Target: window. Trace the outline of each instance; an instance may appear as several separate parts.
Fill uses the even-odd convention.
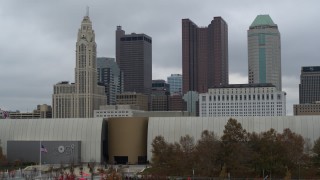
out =
[[[281,94],[278,94],[277,97],[278,100],[281,100]]]

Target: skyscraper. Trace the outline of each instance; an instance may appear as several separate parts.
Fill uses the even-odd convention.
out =
[[[302,67],[301,70],[300,80],[299,89],[299,103],[302,104],[309,104],[317,102],[315,101],[320,101],[320,66],[310,66],[306,67]]]
[[[180,74],[171,74],[171,76],[167,77],[167,81],[170,86],[170,95],[176,94],[180,94],[181,96],[182,92],[182,75]]]
[[[107,97],[107,104],[110,105],[115,105],[116,103],[116,94],[119,94],[123,92],[123,73],[118,66],[114,58],[109,58],[101,57],[96,59],[97,60],[98,82],[104,85],[105,87],[105,93]]]
[[[121,26],[117,26],[116,35],[116,61],[124,75],[124,92],[133,92],[142,93],[150,96],[152,81],[152,38],[144,34],[138,34],[134,33],[130,34],[125,34],[125,30],[122,30]]]
[[[98,109],[100,105],[106,105],[106,97],[104,93],[104,87],[97,84],[96,53],[95,33],[92,28],[92,24],[88,15],[88,14],[83,18],[80,29],[78,31],[78,36],[76,44],[76,58],[75,79],[75,83],[69,84],[68,82],[64,81],[55,85],[54,84],[53,103],[53,118],[86,118],[93,117],[93,110]]]
[[[209,87],[220,85],[228,84],[228,26],[226,22],[220,17],[214,17],[208,27],[199,27],[189,19],[182,19],[182,59],[183,89],[183,93],[190,91],[196,91],[202,93],[207,91]]]
[[[249,84],[258,83],[273,83],[280,92],[282,88],[281,75],[281,54],[280,33],[277,25],[272,20],[269,15],[258,15],[250,26],[248,32],[248,72]]]

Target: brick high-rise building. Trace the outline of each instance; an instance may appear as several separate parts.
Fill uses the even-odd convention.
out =
[[[228,26],[226,22],[220,17],[214,17],[208,27],[199,27],[189,19],[182,19],[182,59],[183,89],[183,93],[190,91],[196,91],[202,93],[207,92],[209,87],[213,87],[219,85],[224,85],[228,84]]]
[[[120,70],[124,73],[124,92],[133,92],[142,93],[150,96],[152,81],[152,38],[144,34],[138,34],[134,33],[130,34],[125,34],[125,30],[122,30],[121,26],[117,26],[116,35],[116,61],[119,66]]]

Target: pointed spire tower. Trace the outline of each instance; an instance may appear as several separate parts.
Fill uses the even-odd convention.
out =
[[[98,110],[101,105],[105,105],[107,101],[104,86],[99,86],[97,83],[96,54],[96,49],[95,34],[92,28],[92,23],[89,17],[89,10],[87,6],[87,12],[82,21],[78,34],[76,45],[76,56],[75,79],[75,83],[68,84],[70,83],[64,81],[54,85],[53,102],[53,118],[90,118],[94,116],[94,110]]]
[[[96,57],[96,50],[95,33],[92,27],[92,23],[89,17],[89,9],[87,6],[87,11],[81,23],[81,27],[78,31],[78,35],[76,45],[76,57],[75,80],[75,113],[77,117],[84,118],[93,117],[93,111],[99,109],[100,105],[106,105],[106,97],[104,93],[104,86],[98,86],[97,80]]]

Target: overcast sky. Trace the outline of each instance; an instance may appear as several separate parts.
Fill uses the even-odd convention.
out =
[[[86,12],[86,6],[90,6],[90,17],[95,31],[99,57],[115,57],[115,31],[117,25],[121,25],[123,30],[127,33],[145,33],[153,38],[153,79],[164,79],[172,73],[181,73],[181,19],[188,18],[199,26],[207,26],[215,16],[220,16],[228,23],[229,35],[229,82],[234,84],[247,83],[248,60],[247,55],[247,29],[258,14],[269,14],[278,27],[281,34],[282,64],[282,83],[283,91],[287,92],[287,114],[292,115],[292,105],[298,103],[298,87],[301,66],[320,66],[320,57],[319,53],[320,29],[320,0],[269,0],[265,1],[259,0],[200,0],[161,0],[157,1],[149,0],[57,0],[53,1],[33,0],[0,0],[0,108],[6,110],[32,111],[39,104],[51,104],[53,85],[58,82],[66,80],[74,83],[75,53],[75,46],[78,28]]]

